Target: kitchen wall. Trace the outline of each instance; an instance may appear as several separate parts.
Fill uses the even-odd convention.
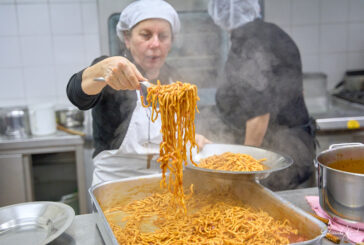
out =
[[[266,20],[277,24],[292,36],[300,49],[303,65],[304,72],[325,72],[328,76],[328,89],[333,88],[342,78],[346,70],[353,69],[364,69],[364,0],[265,0],[265,18]]]
[[[65,86],[72,73],[81,69],[86,66],[96,57],[100,55],[99,34],[97,10],[97,0],[0,0],[0,75],[1,79],[0,100],[0,106],[24,104],[47,101],[63,104],[69,103],[65,93]],[[304,72],[325,72],[328,76],[328,89],[330,89],[340,80],[347,69],[364,69],[364,0],[265,0],[265,16],[266,20],[276,23],[289,33],[299,46],[302,56]]]
[[[44,102],[51,102],[61,104],[69,104],[65,91],[66,85],[71,75],[75,72],[90,64],[92,60],[100,55],[98,23],[97,18],[97,0],[0,0],[0,79],[1,83],[0,94],[0,106],[26,104]]]

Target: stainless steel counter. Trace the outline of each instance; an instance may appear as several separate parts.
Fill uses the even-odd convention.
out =
[[[334,97],[330,97],[328,110],[325,112],[313,114],[311,115],[315,118],[318,127],[318,131],[348,130],[364,129],[364,105],[349,102],[345,100]]]
[[[50,147],[55,147],[59,145],[66,146],[68,145],[83,144],[84,142],[81,136],[68,134],[62,131],[56,131],[56,133],[51,135],[39,136],[30,136],[26,138],[12,138],[0,136],[0,151],[15,151],[21,149],[29,148]]]
[[[96,223],[95,216],[92,214],[85,214],[76,216],[73,223],[62,235],[49,244],[52,245],[68,244],[77,245],[100,245],[104,243],[98,230]],[[305,196],[310,195],[318,195],[318,188],[307,188],[305,189],[291,190],[287,191],[277,192],[279,195],[292,203],[298,207],[306,211],[311,211],[310,207],[305,200]],[[334,244],[326,239],[322,239],[322,245],[327,245]]]
[[[331,96],[329,99],[329,103],[328,110],[324,112],[320,113],[312,113],[311,115],[316,121],[318,128],[316,134],[318,143],[316,150],[317,153],[321,153],[323,151],[327,149],[333,144],[356,142],[364,143],[364,105],[348,102],[348,101]]]
[[[364,129],[364,105],[348,102],[348,101],[332,96],[329,99],[329,103],[328,110],[320,113],[311,113],[312,117],[315,118],[318,128],[318,133],[322,132],[343,131],[355,132],[355,129]],[[26,147],[30,147],[33,148],[47,146],[51,147],[58,144],[61,140],[63,145],[71,144],[83,143],[82,137],[75,135],[71,135],[61,131],[57,131],[55,134],[46,136],[29,136],[28,138],[18,139],[7,138],[3,136],[0,136],[0,150],[18,149]],[[78,128],[79,131],[84,131],[84,128]],[[89,140],[91,140],[90,135],[88,135]]]

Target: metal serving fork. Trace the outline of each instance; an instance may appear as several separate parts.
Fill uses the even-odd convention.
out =
[[[147,99],[148,91],[147,93],[147,88],[152,87],[150,86],[154,86],[153,84],[148,81],[142,81],[139,83],[143,86],[140,86],[140,91],[141,95],[143,95],[144,100],[144,104],[148,104]],[[94,77],[94,81],[101,82],[105,82],[105,78],[103,77],[96,77],[95,79]]]
[[[154,85],[148,81],[142,81],[139,83],[143,85],[147,88],[148,88]],[[103,77],[97,77],[93,79],[95,80],[93,81],[104,82],[105,82],[105,78]]]

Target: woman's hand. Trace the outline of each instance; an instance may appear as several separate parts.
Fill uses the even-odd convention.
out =
[[[93,95],[100,93],[103,88],[107,85],[111,87],[116,90],[135,90],[140,88],[139,82],[147,79],[143,77],[134,64],[124,57],[118,56],[107,58],[99,62],[94,65],[89,67],[83,72],[82,81],[81,85],[83,90],[86,94]],[[105,77],[105,82],[93,81],[97,77]]]
[[[199,150],[202,150],[205,145],[208,144],[212,143],[211,141],[206,138],[202,135],[198,134],[195,134],[195,139],[197,146],[198,144]]]

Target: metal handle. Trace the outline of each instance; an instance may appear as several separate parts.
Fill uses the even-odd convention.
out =
[[[93,79],[95,80],[93,81],[104,82],[105,82],[105,78],[103,77],[97,77]]]
[[[141,84],[148,88],[149,87],[153,86],[153,84],[147,81],[140,81],[140,85]],[[103,77],[97,77],[92,80],[100,82],[105,82],[105,78]]]
[[[317,160],[315,159],[314,158],[313,163],[315,168],[317,169],[319,164]]]
[[[329,150],[343,147],[350,146],[360,146],[364,145],[364,144],[363,144],[359,142],[354,142],[356,143],[344,143],[334,144],[330,145]]]

